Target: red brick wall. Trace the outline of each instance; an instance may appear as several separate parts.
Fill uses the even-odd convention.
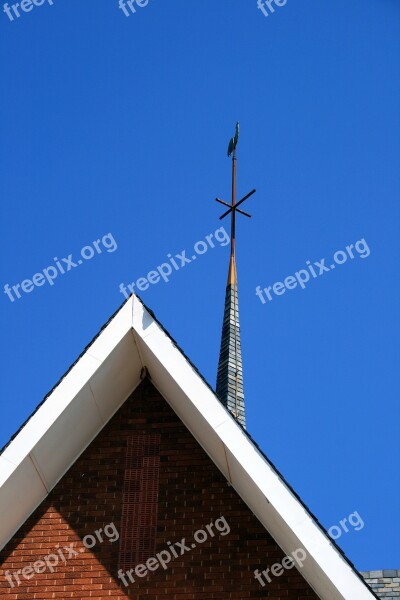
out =
[[[225,479],[165,401],[146,380],[134,393],[0,554],[0,596],[9,600],[67,598],[83,600],[110,597],[121,600],[128,598],[139,600],[240,600],[260,598],[303,600],[317,597],[296,569],[288,570],[262,587],[254,577],[254,569],[262,570],[283,559],[284,554]],[[166,570],[159,569],[125,587],[118,578],[118,541],[111,544],[107,537],[90,551],[81,544],[83,537],[112,522],[120,532],[127,436],[154,433],[161,435],[160,468],[156,552],[168,549],[167,542],[193,541],[193,534],[223,516],[230,527],[230,534],[223,536],[218,534],[170,562]],[[60,560],[53,573],[47,570],[27,580],[20,575],[21,584],[12,588],[4,577],[4,571],[15,572],[72,543],[77,555],[67,559],[67,551],[61,550],[67,561]]]

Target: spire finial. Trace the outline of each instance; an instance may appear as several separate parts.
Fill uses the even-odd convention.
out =
[[[230,157],[236,151],[236,147],[238,142],[240,130],[240,126],[238,121],[236,124],[235,136],[230,140],[228,148],[228,157]]]
[[[248,217],[252,216],[238,207],[257,191],[254,189],[245,196],[237,203],[236,198],[237,161],[236,152],[239,136],[239,123],[237,122],[234,137],[230,140],[228,150],[228,157],[232,156],[232,191],[231,204],[216,197],[216,201],[229,208],[219,219],[224,219],[227,215],[231,214],[231,241],[228,277],[225,300],[225,306],[218,371],[216,392],[221,401],[242,425],[245,426],[245,415],[240,335],[236,262],[236,212]]]
[[[230,204],[218,198],[215,199],[218,202],[229,208],[220,218],[220,220],[224,219],[227,215],[231,214],[231,259],[230,264],[235,263],[236,222],[236,212],[250,218],[252,216],[238,207],[257,191],[254,189],[245,196],[238,202],[236,202],[236,190],[237,168],[237,163],[236,150],[238,142],[240,129],[238,121],[236,127],[235,136],[230,140],[228,150],[228,157],[232,156],[232,196]]]

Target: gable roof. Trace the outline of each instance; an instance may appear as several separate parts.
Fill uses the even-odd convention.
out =
[[[8,516],[0,521],[0,550],[41,503],[139,384],[147,370],[152,382],[233,487],[287,555],[302,547],[308,554],[301,573],[322,600],[370,600],[377,597],[283,478],[246,432],[221,403],[202,376],[139,298],[133,294],[121,307],[3,450],[0,456],[0,513]]]

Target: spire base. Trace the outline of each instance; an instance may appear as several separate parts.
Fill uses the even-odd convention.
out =
[[[227,286],[232,285],[237,285],[237,274],[235,256],[231,254],[230,260],[229,269],[228,273]]]
[[[235,258],[231,255],[226,291],[223,323],[217,379],[216,392],[218,397],[222,403],[245,428],[246,426],[244,396],[240,333],[238,298],[238,290]]]

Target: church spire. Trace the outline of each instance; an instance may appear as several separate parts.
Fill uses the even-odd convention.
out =
[[[255,189],[236,203],[236,182],[237,166],[236,149],[239,137],[239,123],[237,123],[235,135],[229,143],[228,156],[232,156],[232,198],[230,204],[218,198],[215,200],[229,208],[219,219],[222,219],[231,214],[231,236],[230,257],[225,299],[225,303],[216,389],[217,395],[221,401],[241,424],[246,427],[243,382],[243,375],[241,351],[238,297],[238,286],[236,266],[236,212],[251,218],[248,213],[238,208],[242,203],[255,193]]]

